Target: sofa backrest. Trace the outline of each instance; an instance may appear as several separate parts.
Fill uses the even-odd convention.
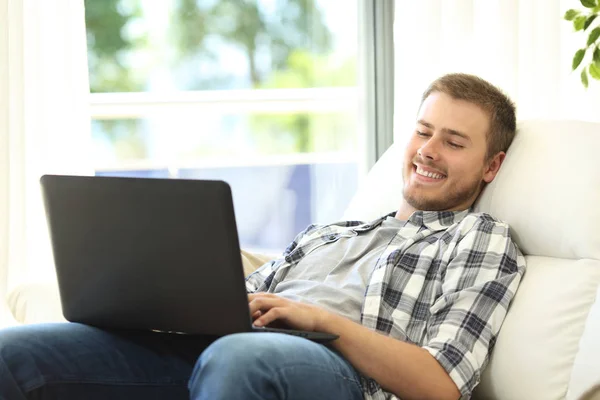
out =
[[[474,397],[484,399],[529,400],[575,398],[595,382],[600,382],[600,372],[600,345],[590,337],[600,338],[600,306],[594,305],[600,284],[600,191],[600,124],[577,121],[521,121],[518,126],[518,132],[496,179],[486,187],[475,206],[476,211],[488,212],[511,225],[511,233],[527,258],[527,271],[502,328],[492,357]],[[402,196],[402,144],[393,145],[373,167],[346,211],[345,219],[369,220],[396,209]]]

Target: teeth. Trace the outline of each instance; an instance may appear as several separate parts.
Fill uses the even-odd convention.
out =
[[[441,179],[444,177],[443,175],[425,171],[419,167],[417,167],[416,170],[417,174],[427,177],[435,179]]]

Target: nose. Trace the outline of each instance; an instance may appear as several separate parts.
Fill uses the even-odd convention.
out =
[[[434,161],[439,159],[439,144],[437,138],[430,138],[419,148],[417,152],[422,158],[426,158]]]

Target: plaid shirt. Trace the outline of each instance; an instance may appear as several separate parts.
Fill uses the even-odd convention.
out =
[[[479,381],[508,309],[525,269],[524,258],[511,238],[508,225],[495,219],[491,215],[466,211],[456,212],[416,211],[387,246],[375,264],[367,286],[361,313],[361,324],[370,329],[402,341],[420,346],[430,352],[448,373],[459,389],[463,399],[469,398]],[[322,226],[311,225],[296,237],[280,258],[265,264],[247,278],[246,285],[249,292],[266,291],[283,280],[289,271],[306,255],[320,246],[333,244],[341,238],[355,236],[378,227],[386,216],[369,223],[349,221]],[[385,392],[373,379],[363,378],[364,397],[369,400],[398,399],[393,394]]]

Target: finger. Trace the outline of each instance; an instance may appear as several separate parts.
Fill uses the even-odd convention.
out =
[[[264,326],[269,324],[275,321],[280,319],[285,320],[285,315],[288,309],[281,307],[274,307],[264,313],[261,317],[254,321],[254,325],[259,326]]]
[[[249,304],[250,315],[254,315],[256,312],[261,311],[266,311],[271,308],[271,307],[266,300],[261,298],[257,298],[252,300]]]
[[[255,313],[256,311],[260,310],[264,312],[274,307],[280,307],[284,306],[288,304],[286,300],[277,296],[268,297],[260,296],[262,297],[257,297],[250,302],[249,305],[251,315]]]
[[[250,302],[255,299],[263,297],[270,297],[274,296],[274,295],[264,292],[258,292],[254,293],[250,293],[248,294],[248,298],[249,302]]]
[[[259,310],[252,314],[252,319],[254,320],[258,318],[262,315],[262,312]]]

